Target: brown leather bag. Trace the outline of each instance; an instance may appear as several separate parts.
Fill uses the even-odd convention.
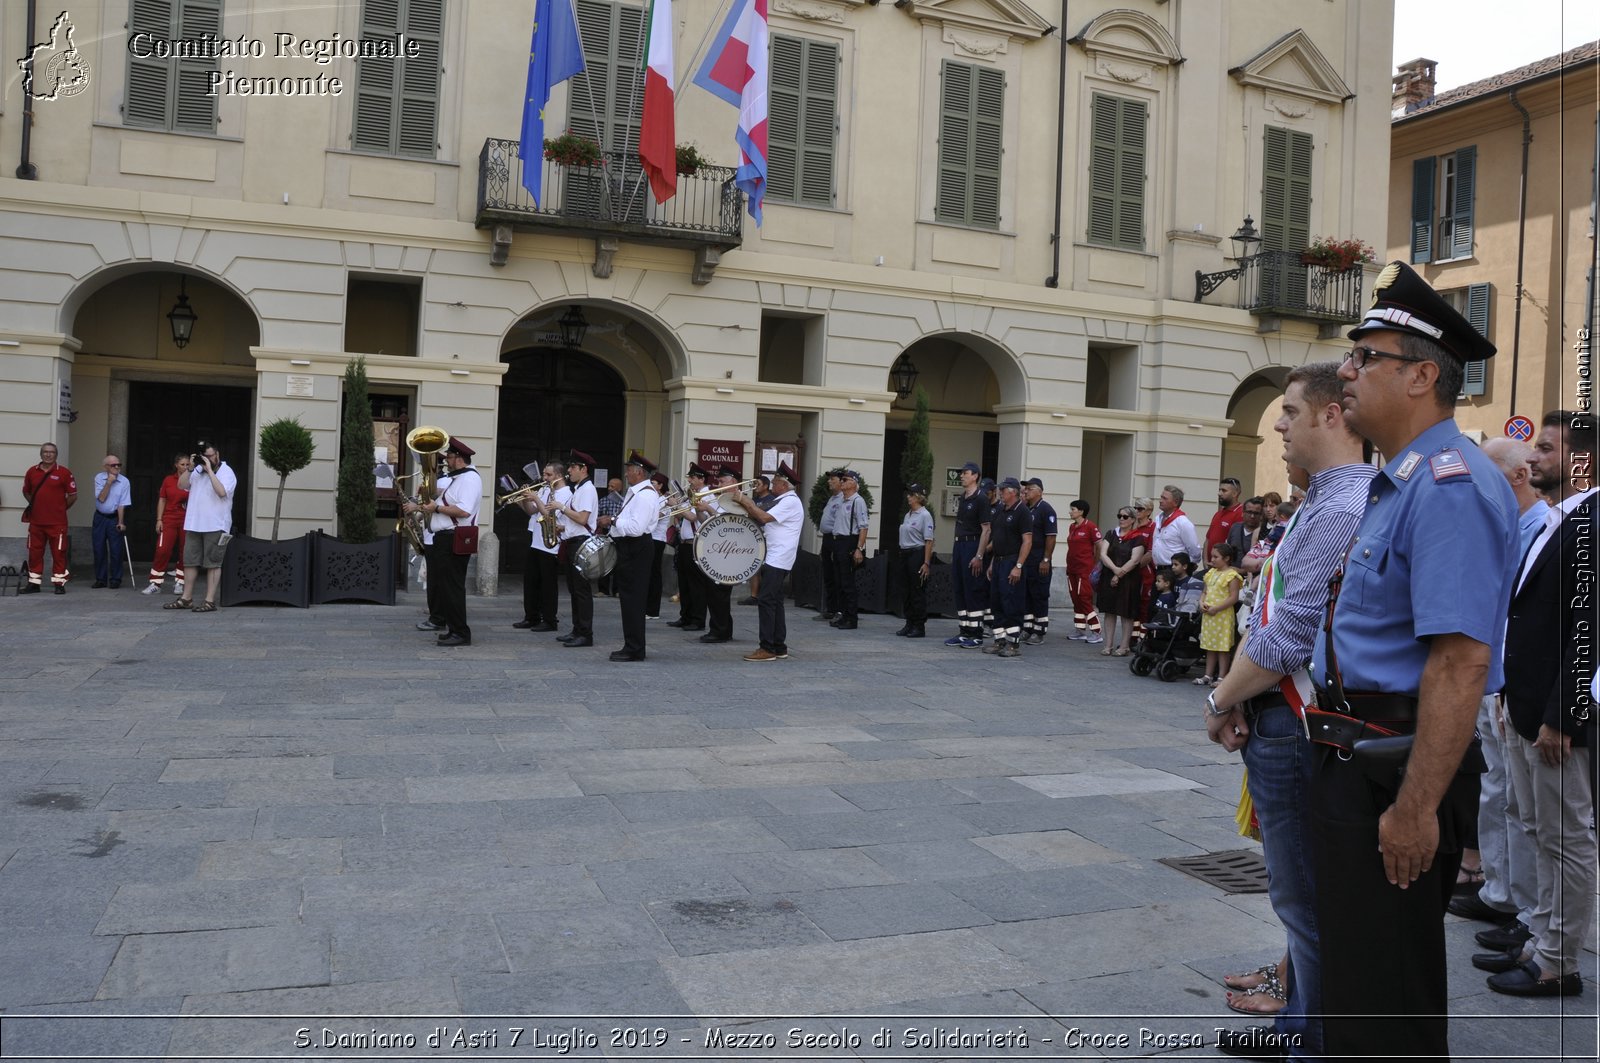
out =
[[[475,525],[458,525],[454,530],[454,534],[452,538],[452,550],[454,554],[469,556],[478,553],[479,527]]]

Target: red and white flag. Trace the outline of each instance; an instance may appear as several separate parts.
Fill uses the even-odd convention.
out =
[[[740,164],[735,174],[735,184],[746,193],[748,210],[759,226],[761,220],[767,170],[768,136],[768,51],[767,0],[735,0],[693,82],[739,109],[735,139],[740,151]]]
[[[639,156],[657,203],[662,202],[675,195],[677,170],[674,112],[675,94],[671,0],[652,0],[643,109],[639,141]]]

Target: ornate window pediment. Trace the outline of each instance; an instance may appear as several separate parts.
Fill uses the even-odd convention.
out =
[[[1228,72],[1241,84],[1261,87],[1269,92],[1296,96],[1332,104],[1339,104],[1352,97],[1353,93],[1333,65],[1303,30],[1297,29],[1284,35],[1260,52]]]
[[[770,11],[808,22],[844,24],[848,13],[853,9],[864,5],[867,0],[771,0]]]
[[[1147,15],[1130,9],[1119,9],[1106,12],[1089,22],[1070,42],[1078,44],[1096,60],[1124,61],[1147,66],[1164,66],[1184,62],[1176,41],[1165,27]]]
[[[936,23],[942,25],[944,38],[950,40],[957,35],[969,38],[975,34],[998,37],[1002,42],[1013,38],[1025,40],[1039,39],[1054,27],[1027,6],[1014,0],[906,0],[902,7],[924,23]]]

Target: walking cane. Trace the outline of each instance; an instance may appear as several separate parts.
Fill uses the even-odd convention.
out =
[[[131,554],[131,547],[126,532],[123,532],[121,536],[123,539],[128,568],[127,578],[130,588],[137,588],[138,584]]]

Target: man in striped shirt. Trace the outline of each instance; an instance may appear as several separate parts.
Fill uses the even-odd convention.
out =
[[[1308,671],[1328,597],[1328,585],[1362,517],[1374,468],[1362,462],[1364,441],[1347,426],[1341,404],[1343,386],[1336,363],[1315,363],[1291,371],[1276,430],[1282,435],[1292,480],[1301,471],[1309,478],[1308,499],[1291,520],[1276,553],[1264,567],[1251,630],[1227,677],[1211,692],[1206,723],[1210,738],[1230,751],[1242,749],[1269,870],[1271,901],[1289,937],[1289,997],[1266,1043],[1288,1051],[1289,1059],[1321,1056],[1320,985],[1307,795],[1312,751],[1298,712],[1312,698]]]

